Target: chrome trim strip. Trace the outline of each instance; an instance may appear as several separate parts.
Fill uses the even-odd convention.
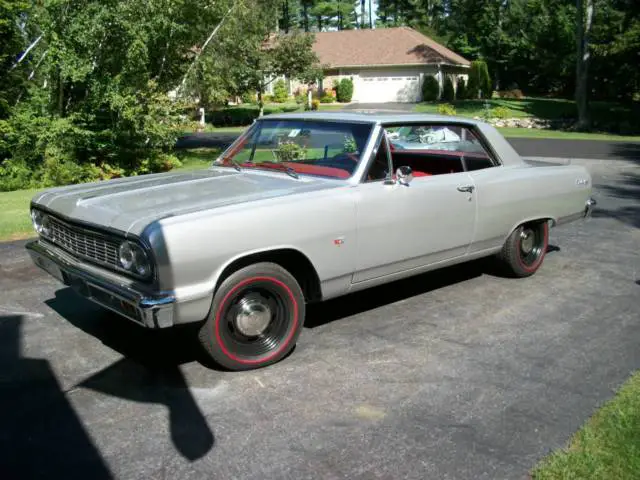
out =
[[[84,270],[78,265],[74,264],[75,259],[71,255],[67,258],[45,246],[39,239],[28,243],[25,247],[33,259],[36,265],[51,274],[38,260],[40,256],[53,263],[63,273],[63,283],[71,287],[86,298],[131,320],[148,328],[161,328],[173,326],[173,310],[176,299],[174,295],[146,293],[122,284],[117,284]],[[101,301],[85,291],[86,287],[100,290],[111,296],[128,303],[140,313],[140,319],[135,318],[120,310],[116,309],[112,306]],[[73,284],[76,280],[80,280],[81,285]]]

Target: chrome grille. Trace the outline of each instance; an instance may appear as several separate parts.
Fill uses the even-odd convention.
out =
[[[54,217],[49,216],[51,233],[48,237],[54,244],[58,245],[73,254],[116,269],[120,268],[118,257],[118,252],[119,244],[99,234],[91,232],[82,228],[73,226],[59,220]]]

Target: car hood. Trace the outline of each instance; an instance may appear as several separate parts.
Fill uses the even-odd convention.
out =
[[[226,168],[213,168],[191,172],[154,174],[50,189],[34,197],[33,203],[69,219],[138,235],[152,222],[159,219],[228,205],[336,187],[341,183],[335,181],[302,176],[296,179],[284,173],[237,171]]]

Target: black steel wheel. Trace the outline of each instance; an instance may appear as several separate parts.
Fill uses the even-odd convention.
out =
[[[205,350],[216,363],[231,370],[247,370],[261,367],[277,362],[289,353],[294,346],[304,321],[305,307],[303,294],[294,277],[287,271],[278,265],[270,263],[258,263],[244,268],[234,273],[225,280],[215,294],[210,315],[200,330],[200,340]]]
[[[502,250],[498,256],[509,275],[517,277],[526,277],[532,275],[539,269],[543,262],[548,246],[549,225],[547,221],[538,221],[524,224],[515,229],[507,239]]]

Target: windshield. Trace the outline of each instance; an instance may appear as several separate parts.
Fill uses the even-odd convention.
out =
[[[372,124],[322,121],[316,120],[265,120],[258,122],[235,143],[214,165],[236,166],[242,169],[275,169],[291,173],[343,179],[348,178],[354,173],[373,127]]]

